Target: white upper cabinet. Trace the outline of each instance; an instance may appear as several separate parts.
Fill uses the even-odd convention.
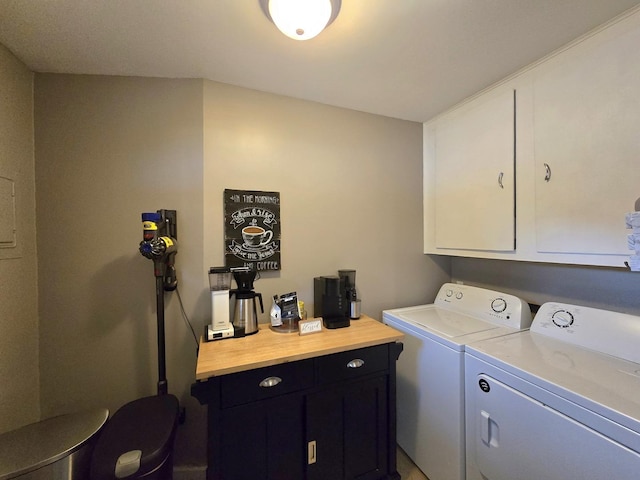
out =
[[[551,59],[537,70],[533,80],[533,113],[536,172],[535,197],[537,248],[539,252],[590,254],[628,254],[624,224],[624,214],[633,209],[635,200],[640,196],[640,28],[625,28],[621,26],[605,31]]]
[[[438,120],[435,126],[435,171],[436,247],[441,248],[451,248],[508,251],[514,249],[515,208],[514,199],[514,91],[506,91],[499,95],[480,99]]]
[[[624,263],[632,253],[627,247],[626,213],[633,210],[635,201],[640,197],[640,6],[535,64],[524,69],[424,125],[424,253],[543,262],[624,267]]]

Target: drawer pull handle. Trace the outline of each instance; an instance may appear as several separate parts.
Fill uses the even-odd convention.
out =
[[[282,378],[275,376],[271,377],[268,377],[262,380],[259,384],[260,387],[266,388],[273,387],[277,385],[282,382]]]
[[[308,442],[308,465],[311,465],[316,463],[317,459],[316,444],[316,440]]]
[[[350,368],[359,368],[363,366],[364,366],[365,363],[364,360],[357,358],[356,358],[347,363],[347,367]]]

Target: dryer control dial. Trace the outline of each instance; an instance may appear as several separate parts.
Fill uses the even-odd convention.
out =
[[[502,298],[497,298],[492,301],[491,306],[492,310],[497,313],[501,313],[505,311],[507,307],[507,301]]]
[[[564,328],[571,326],[574,322],[574,317],[572,313],[566,310],[558,310],[553,313],[551,318],[554,324],[559,327]]]

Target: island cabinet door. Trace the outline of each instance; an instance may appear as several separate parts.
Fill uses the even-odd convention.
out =
[[[388,478],[388,425],[387,376],[382,375],[364,380],[347,382],[321,392],[309,395],[306,404],[307,443],[306,480],[344,479],[375,480]]]
[[[299,392],[234,407],[224,411],[220,424],[220,441],[221,451],[215,460],[220,462],[217,467],[210,465],[210,478],[225,480],[299,480],[304,478],[305,453],[303,433],[304,415],[304,397]]]

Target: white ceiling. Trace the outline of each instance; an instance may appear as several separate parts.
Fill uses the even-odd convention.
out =
[[[265,17],[258,0],[0,0],[0,41],[34,71],[44,72],[185,78],[205,78],[221,82],[407,120],[424,121],[474,93],[525,66],[637,4],[640,0],[343,0],[339,17],[318,37],[302,42],[287,38]]]

